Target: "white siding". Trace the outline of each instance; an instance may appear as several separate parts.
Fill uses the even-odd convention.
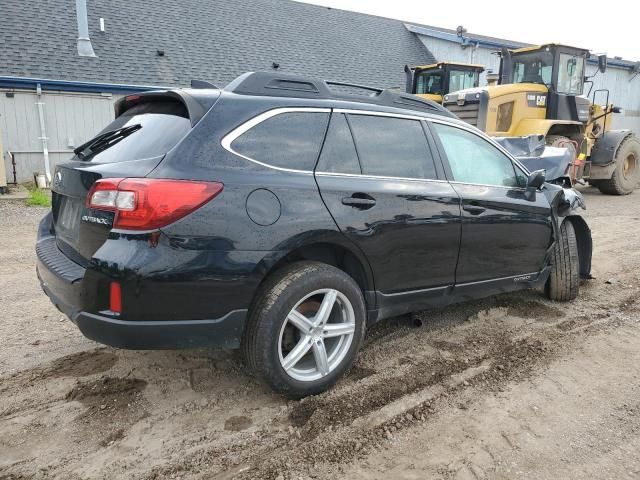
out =
[[[438,39],[421,35],[417,35],[421,41],[435,57],[438,62],[443,61],[448,61],[477,64],[485,66],[485,71],[480,77],[480,86],[486,85],[486,74],[489,70],[495,73],[499,72],[500,59],[497,54],[493,53],[496,49],[477,48],[470,46],[463,49],[459,44],[446,40]]]
[[[640,75],[634,77],[630,70],[609,66],[605,74],[598,73],[594,80],[593,90],[606,88],[610,90],[609,102],[624,109],[624,114],[613,114],[613,128],[620,129],[631,129],[640,137]],[[489,49],[481,47],[477,49],[470,46],[463,49],[459,44],[449,41],[422,35],[418,35],[419,39],[432,53],[438,61],[454,61],[484,65],[486,69],[498,74],[500,61],[499,57],[494,52],[498,49]],[[587,64],[587,75],[593,75],[597,69],[595,65]],[[604,103],[606,96],[599,92],[595,99],[597,103]],[[486,71],[480,78],[480,86],[486,85]],[[590,98],[593,100],[593,92]]]
[[[640,75],[634,77],[633,73],[627,69],[615,68],[610,66],[604,74],[598,72],[593,79],[594,84],[590,97],[594,101],[594,94],[597,89],[609,89],[609,102],[624,109],[623,114],[613,114],[613,128],[620,129],[633,129],[637,136],[640,136]],[[606,99],[606,94],[602,92],[598,92],[595,96],[595,102],[603,105]],[[592,76],[597,70],[597,66],[588,64],[587,69],[587,75]],[[585,94],[588,93],[589,85],[586,84]]]
[[[114,118],[113,103],[117,97],[97,94],[62,92],[43,92],[42,98],[51,167],[71,157],[73,148],[87,140],[104,127]],[[13,181],[12,167],[8,151],[13,152],[16,162],[17,181],[22,182],[32,180],[34,171],[44,171],[44,161],[38,112],[36,103],[39,99],[34,91],[15,91],[13,97],[6,97],[7,90],[0,90],[0,131],[4,149],[1,153],[4,158],[7,181]]]

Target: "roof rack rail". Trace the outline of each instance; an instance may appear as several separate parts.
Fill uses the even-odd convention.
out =
[[[290,74],[266,72],[249,72],[238,77],[226,86],[225,90],[238,94],[264,96],[272,96],[317,99],[328,99],[367,103],[390,107],[401,108],[455,117],[450,111],[435,102],[412,95],[393,90],[336,81],[327,81],[315,78]],[[330,89],[332,86],[352,88],[358,90],[371,91],[368,95],[349,94],[344,92]]]
[[[378,94],[382,93],[385,90],[380,88],[369,86],[357,84],[342,82],[328,80],[324,80],[325,83],[330,86],[332,85],[346,87],[368,91],[376,92]]]

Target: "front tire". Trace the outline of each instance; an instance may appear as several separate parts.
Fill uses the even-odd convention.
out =
[[[249,315],[249,319],[242,343],[243,354],[249,367],[275,391],[296,398],[319,393],[331,387],[353,364],[364,337],[366,312],[363,295],[357,283],[347,274],[332,266],[316,262],[305,261],[292,264],[275,273],[260,290]]]
[[[579,277],[579,258],[577,241],[574,228],[570,220],[565,220],[560,227],[560,237],[556,243],[552,260],[552,269],[545,286],[545,294],[549,299],[559,301],[567,301],[575,299],[578,295],[580,278]]]

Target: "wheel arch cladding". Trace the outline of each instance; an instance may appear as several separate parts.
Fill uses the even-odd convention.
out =
[[[591,153],[590,159],[594,165],[602,165],[602,166],[610,164],[614,162],[618,151],[623,142],[630,138],[636,138],[631,130],[625,130],[610,130],[606,132],[596,141]]]
[[[578,246],[578,250],[580,273],[580,278],[591,278],[592,251],[593,247],[591,231],[586,222],[580,215],[574,215],[566,217],[565,221],[570,221],[574,229]]]
[[[300,246],[285,253],[273,263],[265,269],[265,273],[260,283],[261,285],[273,274],[285,266],[297,261],[308,260],[315,261],[333,266],[341,270],[354,279],[362,291],[366,304],[370,303],[368,297],[367,292],[374,292],[374,286],[372,273],[365,259],[361,259],[358,254],[345,246],[341,244],[328,242],[318,242]],[[374,305],[368,305],[370,308]]]
[[[583,129],[580,125],[574,124],[560,124],[556,123],[551,125],[546,135],[554,135],[570,137],[574,136],[583,135]]]

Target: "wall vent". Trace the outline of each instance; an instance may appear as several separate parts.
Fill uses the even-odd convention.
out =
[[[76,9],[78,29],[77,47],[79,56],[90,57],[96,57],[89,37],[87,9],[86,0],[76,0]]]

